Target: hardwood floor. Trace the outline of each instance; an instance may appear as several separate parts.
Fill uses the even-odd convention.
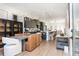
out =
[[[57,50],[56,48],[56,44],[55,41],[51,40],[52,41],[43,41],[40,46],[35,49],[31,52],[28,52],[26,51],[19,54],[16,56],[63,56],[64,54],[65,53],[61,50]]]

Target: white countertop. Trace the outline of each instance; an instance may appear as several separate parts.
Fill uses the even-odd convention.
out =
[[[12,36],[9,38],[15,38],[16,39],[23,40],[29,37],[31,35],[15,35],[17,36]]]
[[[57,35],[56,38],[70,38],[70,36],[66,35],[63,36]]]
[[[34,34],[29,34],[23,35],[25,34],[19,34],[21,35],[17,35],[9,37],[9,38],[20,39],[18,40],[23,40],[31,36],[32,35]],[[35,34],[39,34],[41,33],[37,33]]]

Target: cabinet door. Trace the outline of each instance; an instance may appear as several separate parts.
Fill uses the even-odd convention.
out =
[[[42,35],[40,32],[40,42],[41,44],[42,40],[41,34]]]
[[[0,20],[0,43],[2,43],[2,37],[5,36],[5,22],[2,20]]]
[[[30,36],[28,39],[27,50],[30,51],[33,49],[33,43],[32,38],[34,37]]]
[[[20,22],[18,22],[19,29],[18,27],[19,33],[21,33],[23,32],[23,24]]]
[[[40,35],[38,34],[32,34],[32,35],[28,37],[28,41],[26,47],[27,52],[28,51],[31,51],[36,48],[36,47],[40,45]]]
[[[38,32],[37,37],[37,46],[41,45],[40,44],[40,34]]]
[[[37,45],[38,47],[40,42],[39,41],[40,37],[39,39],[39,34],[37,34]]]
[[[38,44],[38,36],[39,35],[35,34],[35,45],[37,48]]]
[[[33,36],[33,40],[32,38],[33,42],[33,48],[36,48],[36,34],[31,35]]]
[[[32,51],[35,47],[35,35],[31,35],[28,39],[28,46],[27,47],[28,51]]]

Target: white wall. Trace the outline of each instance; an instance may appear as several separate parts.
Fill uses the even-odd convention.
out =
[[[13,13],[14,14],[18,16],[18,21],[21,21],[22,23],[22,20],[25,14],[26,13],[22,11],[11,7],[7,6],[4,4],[0,4],[0,11],[3,13],[0,13],[0,16],[2,14],[3,16],[4,13],[8,13],[3,17],[9,19],[9,20],[13,20],[12,17]]]

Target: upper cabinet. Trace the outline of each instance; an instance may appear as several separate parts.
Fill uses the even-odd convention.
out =
[[[2,20],[0,20],[0,32],[5,32],[5,28],[4,30],[5,26],[4,21]]]
[[[12,36],[16,34],[17,33],[22,33],[23,32],[22,28],[23,30],[23,26],[22,22],[14,21],[9,20],[5,19],[0,19],[0,37],[1,35],[4,36]]]
[[[30,26],[30,18],[26,17],[24,17],[24,26],[25,28],[29,28]]]
[[[37,19],[32,19],[28,17],[24,17],[24,27],[26,32],[28,27],[29,29],[34,28],[31,30],[40,31],[40,30],[43,31],[44,30],[44,26],[45,26],[44,22],[42,22]]]
[[[40,21],[39,20],[28,18],[30,17],[25,17],[24,20],[24,27],[27,28],[39,28],[39,27],[40,23],[39,25]]]

